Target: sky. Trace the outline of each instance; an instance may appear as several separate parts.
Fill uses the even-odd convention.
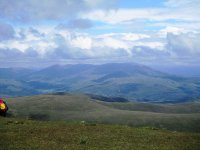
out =
[[[46,66],[56,64],[89,63],[95,64],[115,62],[133,62],[148,65],[169,65],[174,66],[178,65],[193,66],[198,66],[200,63],[200,0],[0,0],[0,67],[31,67]]]

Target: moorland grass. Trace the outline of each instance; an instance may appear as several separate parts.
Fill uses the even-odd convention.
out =
[[[92,99],[89,96],[81,94],[76,94],[54,95],[48,94],[50,95],[43,95],[24,97],[19,97],[6,99],[9,109],[8,113],[14,117],[17,117],[26,119],[59,121],[79,121],[84,120],[88,122],[91,122],[107,124],[116,124],[127,125],[135,127],[148,126],[168,129],[174,131],[187,131],[200,132],[200,103],[195,102],[178,104],[157,104],[129,102],[128,103],[104,102]]]
[[[176,132],[155,128],[147,127],[135,128],[127,126],[113,125],[96,124],[92,124],[85,122],[75,122],[53,121],[37,121],[21,119],[13,118],[4,118],[0,117],[0,149],[3,150],[65,150],[63,149],[70,150],[199,150],[200,144],[200,133],[188,132]]]

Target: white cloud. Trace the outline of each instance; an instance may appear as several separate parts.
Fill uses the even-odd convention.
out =
[[[146,34],[137,33],[133,33],[129,32],[130,33],[111,33],[99,35],[96,37],[101,38],[109,38],[109,37],[113,38],[117,38],[121,40],[130,41],[136,41],[138,40],[150,38],[150,36]]]
[[[127,32],[129,33],[111,33],[94,36],[86,33],[82,33],[74,32],[67,30],[58,30],[54,28],[49,28],[45,30],[40,29],[36,28],[30,31],[29,29],[20,30],[16,30],[17,34],[19,34],[19,32],[25,36],[22,38],[18,37],[0,43],[0,56],[6,58],[7,54],[11,56],[11,52],[22,59],[34,58],[36,57],[38,58],[58,60],[79,59],[84,59],[82,60],[91,59],[108,59],[132,57],[136,60],[138,59],[146,60],[159,59],[159,58],[164,60],[171,59],[182,61],[183,56],[186,57],[188,61],[195,58],[196,61],[198,61],[200,57],[200,46],[199,42],[200,38],[199,34],[191,33],[187,33],[189,32],[183,34],[179,28],[172,27],[168,27],[161,31],[165,34],[167,33],[167,40],[163,35],[162,40],[147,34],[135,33]],[[12,59],[16,59],[14,56]]]
[[[94,10],[90,12],[82,14],[81,15],[80,17],[87,19],[105,22],[109,24],[119,24],[119,23],[132,21],[133,23],[135,20],[139,20],[160,21],[164,21],[172,19],[177,20],[193,21],[200,20],[200,9],[199,11],[200,5],[200,1],[198,0],[183,0],[179,1],[175,0],[169,0],[165,3],[165,7],[149,8],[132,8],[126,9],[122,8],[116,9],[111,9],[107,11],[105,10]]]
[[[154,49],[160,50],[164,49],[166,43],[159,41],[156,39],[151,38],[151,36],[146,34],[130,33],[111,33],[109,34],[105,34],[101,35],[96,38],[97,39],[95,44],[95,47],[108,47],[114,49],[124,49],[131,57],[131,49],[134,47],[138,47],[142,46],[148,47]]]
[[[200,60],[200,34],[189,33],[183,34],[175,35],[171,33],[167,35],[167,47],[170,51],[176,57],[183,58],[181,57],[186,57],[192,59],[196,59]]]
[[[0,45],[0,48],[17,49],[25,53],[31,49],[31,52],[35,51],[38,55],[38,56],[42,58],[49,57],[53,58],[53,57],[65,59],[69,58],[73,58],[82,57],[87,58],[110,57],[108,58],[123,56],[132,56],[132,48],[138,46],[146,46],[150,48],[160,49],[163,48],[164,43],[153,41],[145,41],[146,39],[150,39],[150,35],[145,34],[131,33],[114,33],[104,34],[96,36],[92,36],[84,33],[71,32],[67,30],[58,30],[54,28],[49,28],[45,30],[37,29],[38,34],[33,33],[28,30],[24,30],[23,33],[25,36],[23,39],[19,38],[5,42]],[[19,33],[23,31],[18,30]]]
[[[166,37],[167,34],[170,33],[176,34],[185,33],[188,31],[183,28],[180,28],[172,26],[168,26],[166,27],[165,28],[160,30],[158,34],[162,37]]]
[[[82,14],[81,15],[80,17],[87,19],[100,21],[105,22],[111,24],[116,24],[121,22],[126,21],[137,19],[151,19],[152,17],[153,16],[157,14],[162,10],[158,9],[118,9],[116,10],[107,10],[109,11],[103,10],[95,10],[91,12]]]
[[[108,47],[116,49],[123,48],[124,49],[128,49],[129,48],[127,44],[124,42],[117,39],[115,39],[111,37],[108,37],[101,40],[103,41],[100,42],[96,41],[99,43],[95,45],[101,47]]]
[[[77,37],[71,40],[71,44],[74,48],[75,47],[83,49],[91,49],[92,45],[92,39],[88,37],[87,37],[79,36],[81,37]]]
[[[23,22],[38,20],[47,19],[54,19],[52,20],[59,19],[68,18],[77,12],[82,11],[80,10],[84,9],[84,5],[82,1],[72,0],[57,0],[59,1],[51,0],[42,0],[44,1],[36,0],[23,0],[19,1],[7,0],[5,1],[0,1],[0,11],[1,17],[6,18],[11,20],[15,20]],[[79,5],[76,4],[80,1]]]
[[[165,46],[165,43],[161,42],[155,42],[157,41],[151,42],[146,42],[142,41],[144,42],[137,42],[132,45],[133,47],[136,46],[143,46],[148,47],[152,49],[161,50],[163,50]]]
[[[24,52],[29,48],[29,44],[27,43],[22,42],[18,41],[7,41],[3,43],[0,43],[0,48],[5,49],[17,49],[22,52]]]
[[[25,23],[30,22],[38,21],[43,20],[41,21],[48,20],[59,20],[72,19],[76,18],[78,13],[86,12],[92,9],[99,8],[103,9],[113,7],[113,5],[115,5],[116,0],[112,0],[108,1],[104,0],[56,0],[19,0],[1,0],[0,3],[0,17],[6,19]]]
[[[22,30],[24,31],[17,30],[16,33],[17,36],[11,40],[9,40],[5,41],[0,44],[0,47],[6,49],[17,49],[22,52],[25,52],[31,48],[38,52],[39,54],[44,55],[46,50],[48,50],[50,48],[56,48],[55,42],[50,40],[50,37],[46,36],[46,37],[42,34],[44,33],[40,33],[37,30],[38,34],[37,36],[35,33],[31,32],[27,29]],[[22,38],[21,39],[20,34],[23,34],[24,37]],[[35,31],[36,33],[36,30]]]
[[[200,56],[200,35],[200,0],[165,0],[163,7],[123,8],[116,8],[117,0],[40,0],[22,0],[18,1],[8,0],[0,0],[0,18],[8,23],[0,23],[0,56],[6,60],[6,56],[10,56],[14,60],[18,57],[23,60],[36,57],[45,60],[49,59],[56,60],[81,59],[110,59],[127,57],[137,59],[142,58],[143,60],[162,59],[173,59],[181,62],[182,60],[189,61],[192,59],[199,61]],[[54,27],[59,24],[61,26]],[[134,1],[129,2],[134,4]]]
[[[150,38],[150,36],[146,34],[142,34],[130,33],[123,33],[124,36],[122,38],[123,40],[130,41],[136,41],[142,39]]]
[[[192,8],[200,6],[199,0],[179,0],[181,1],[173,0],[167,0],[164,4],[168,7],[172,7],[176,8],[179,7],[177,8],[184,7],[194,7]]]

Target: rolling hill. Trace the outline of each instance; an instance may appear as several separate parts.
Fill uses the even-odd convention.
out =
[[[20,77],[18,72],[15,77],[10,70],[12,75],[6,76],[0,75],[0,94],[3,96],[17,96],[32,95],[44,93],[61,92],[81,93],[85,93],[104,96],[109,97],[119,97],[135,101],[158,102],[169,103],[190,101],[194,101],[200,99],[200,83],[198,77],[194,78],[185,78],[171,75],[163,73],[142,65],[129,63],[114,63],[110,64],[93,65],[89,64],[62,65],[56,65],[37,71],[24,70]],[[6,74],[5,68],[3,73]],[[2,70],[0,69],[1,74]]]
[[[88,95],[78,94],[65,94],[53,94],[43,95],[24,97],[20,97],[5,99],[9,107],[9,114],[14,117],[21,118],[40,120],[54,120],[77,121],[84,121],[93,123],[99,123],[120,124],[138,127],[145,126],[155,127],[159,128],[163,128],[178,131],[200,131],[200,103],[198,102],[189,103],[169,104],[155,104],[132,102],[108,102],[97,99],[95,99]]]

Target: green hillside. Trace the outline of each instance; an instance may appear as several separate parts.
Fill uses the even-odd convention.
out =
[[[200,133],[196,133],[176,132],[164,130],[153,128],[134,128],[127,126],[112,125],[92,124],[77,122],[78,123],[57,122],[53,121],[49,122],[45,122],[25,120],[10,118],[4,118],[0,117],[0,149],[5,150],[20,150],[24,149],[39,150],[101,150],[165,150],[199,150],[200,144]]]
[[[126,102],[122,103],[112,102],[105,102],[93,99],[89,95],[75,94],[51,95],[44,95],[25,97],[20,97],[5,99],[9,107],[9,112],[10,116],[24,118],[28,119],[43,120],[54,120],[77,121],[84,121],[98,123],[120,124],[138,127],[145,126],[155,127],[160,128],[164,128],[177,131],[200,131],[200,103],[196,102],[191,103],[175,104],[150,104],[146,103]]]

